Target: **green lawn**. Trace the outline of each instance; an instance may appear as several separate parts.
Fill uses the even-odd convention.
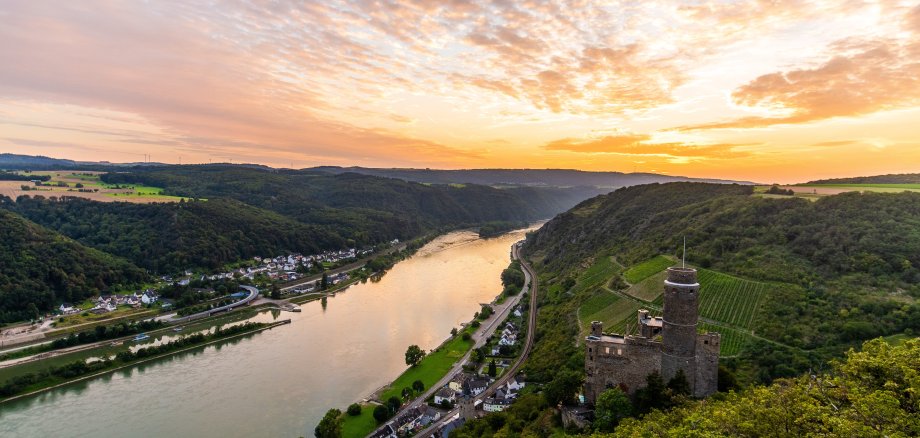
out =
[[[363,438],[372,432],[377,426],[376,420],[373,417],[373,410],[376,405],[368,404],[362,406],[362,411],[360,415],[356,416],[350,416],[344,413],[344,420],[342,428],[342,438]]]
[[[624,278],[631,284],[635,284],[674,265],[674,261],[666,256],[660,255],[651,259],[633,266],[628,269],[624,274]]]
[[[453,365],[469,351],[473,344],[472,340],[464,341],[460,333],[452,339],[440,347],[436,352],[428,354],[419,364],[408,369],[395,380],[391,384],[388,389],[381,394],[380,399],[384,401],[393,396],[400,397],[403,388],[410,387],[415,380],[420,380],[424,383],[426,390],[436,383],[450,370]]]

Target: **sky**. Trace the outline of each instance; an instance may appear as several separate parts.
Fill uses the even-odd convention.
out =
[[[300,168],[321,165],[435,168],[568,168],[602,171],[641,172],[787,183],[830,177],[920,172],[920,3],[899,1],[511,1],[231,1],[3,0],[0,4],[0,152],[113,162],[155,161],[172,163],[245,162]]]

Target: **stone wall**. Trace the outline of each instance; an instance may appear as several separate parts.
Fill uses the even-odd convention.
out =
[[[718,370],[720,346],[720,333],[707,333],[698,335],[696,353],[696,380],[693,392],[693,396],[699,398],[706,397],[716,392],[718,388]]]
[[[654,371],[660,371],[661,364],[660,359],[660,343],[645,338],[632,336],[616,337],[606,335],[598,339],[586,339],[586,372],[585,395],[587,401],[592,404],[598,395],[608,388],[619,387],[629,395],[633,395],[637,389],[645,386],[647,376]],[[617,341],[612,343],[611,338]]]

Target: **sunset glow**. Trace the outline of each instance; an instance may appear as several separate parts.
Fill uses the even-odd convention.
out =
[[[143,161],[146,153],[155,161],[174,163],[247,162],[298,168],[320,165],[453,168],[566,168],[656,173],[773,182],[798,182],[821,178],[920,171],[920,6],[915,2],[891,1],[659,1],[475,2],[471,1],[289,2],[134,2],[100,1],[59,2],[15,0],[0,2],[0,151],[80,160]]]

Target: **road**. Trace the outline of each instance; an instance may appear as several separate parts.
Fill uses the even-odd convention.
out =
[[[519,301],[525,291],[530,287],[530,303],[527,336],[521,354],[511,366],[491,385],[483,393],[474,397],[474,401],[484,399],[506,384],[509,379],[516,375],[524,362],[529,356],[535,336],[536,326],[538,281],[531,267],[520,255],[521,241],[512,245],[513,257],[520,261],[525,277],[525,283],[521,292],[515,298],[515,304]],[[429,388],[425,393],[403,408],[400,412],[406,409],[412,409],[424,404],[426,399],[430,397],[445,385],[462,370],[462,366],[467,362],[471,354],[471,348],[437,384]],[[473,348],[479,348],[496,328],[496,321],[504,321],[513,306],[508,305],[504,310],[493,315],[494,320],[489,325],[476,333],[480,335]],[[454,408],[416,436],[425,437],[430,436],[442,426],[459,414],[459,408]],[[485,336],[486,330],[492,330]]]

